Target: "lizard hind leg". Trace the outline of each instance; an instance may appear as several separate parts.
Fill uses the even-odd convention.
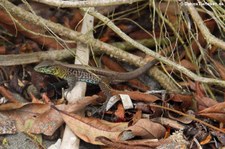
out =
[[[101,113],[102,113],[102,119],[104,116],[104,112],[108,110],[107,107],[107,105],[109,101],[112,96],[111,91],[111,89],[109,85],[111,83],[109,83],[110,81],[106,79],[102,79],[99,83],[99,86],[102,91],[106,97],[106,100],[103,104],[96,112]]]

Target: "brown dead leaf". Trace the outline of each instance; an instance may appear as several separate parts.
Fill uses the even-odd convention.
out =
[[[182,123],[185,124],[190,124],[193,120],[186,116],[181,116],[179,117],[175,116],[174,117],[172,113],[168,112],[168,117],[172,119]],[[194,112],[190,110],[189,110],[185,113],[187,114],[191,116],[191,117],[195,117]]]
[[[111,94],[112,93],[114,95],[122,94],[126,94],[129,95],[132,100],[139,101],[150,102],[154,102],[158,100],[161,100],[156,96],[148,94],[146,94],[136,91],[124,91],[112,90]]]
[[[180,60],[182,61],[180,62],[182,66],[183,66],[188,69],[192,71],[196,71],[197,70],[197,66],[192,63],[189,61],[185,59],[182,59],[184,60]]]
[[[42,134],[40,133],[47,135],[47,136],[51,136],[63,123],[63,119],[62,118],[59,114],[59,112],[51,108],[46,110],[41,114],[33,120],[33,124],[31,125],[27,131],[31,133],[38,134]],[[57,107],[64,109],[65,109],[66,105],[60,105]]]
[[[197,81],[195,88],[196,86],[196,92],[194,96],[198,104],[200,110],[210,107],[217,104],[218,103],[217,101],[212,99],[208,97],[205,97],[204,93],[201,87],[200,86],[200,85]]]
[[[201,146],[202,145],[210,143],[211,139],[212,141],[212,136],[209,134],[205,139],[200,142]]]
[[[134,125],[127,128],[126,131],[132,131],[132,134],[136,136],[141,136],[142,138],[149,139],[153,139],[157,138],[158,139],[163,137],[166,131],[166,130],[163,126],[148,119],[141,119],[137,121]]]
[[[9,100],[9,101],[14,103],[18,103],[18,100],[13,96],[11,92],[4,87],[2,86],[0,86],[0,94]]]
[[[42,133],[46,135],[51,136],[55,131],[57,129],[63,124],[63,120],[58,111],[52,108],[50,110],[44,111],[43,112],[41,115],[34,120],[34,123],[29,130],[29,132],[37,134],[41,134]],[[92,96],[88,97],[90,96],[85,97],[81,100],[79,100],[73,104],[67,105],[62,104],[60,105],[56,105],[57,108],[64,111],[71,112],[77,112],[84,108],[88,105],[94,101],[99,97],[95,95]]]
[[[49,104],[33,103],[28,104],[28,103],[24,104],[18,103],[9,103],[0,106],[0,110],[5,110],[0,112],[3,115],[15,121],[17,126],[17,130],[19,131],[23,131],[25,130],[32,133],[38,134],[42,133],[49,136],[53,134],[57,128],[58,128],[63,124],[63,120],[62,118],[57,111],[51,108]],[[71,105],[57,105],[56,107],[61,110],[64,110],[70,112],[76,112],[82,109],[91,103],[92,103],[98,99],[98,96],[94,95],[90,97],[84,97],[84,99],[77,102]]]
[[[152,149],[151,147],[144,145],[133,145],[128,143],[130,142],[121,141],[117,141],[111,140],[105,137],[97,137],[96,140],[103,143],[104,144],[110,147],[111,148],[125,149],[129,149],[127,148],[132,149]]]
[[[157,147],[161,149],[172,148],[172,147],[178,149],[186,149],[188,144],[188,143],[185,139],[182,133],[178,132],[175,132],[167,138],[158,140],[159,139],[142,139],[138,140],[120,141],[121,140],[117,141],[108,139],[104,137],[98,137],[97,140],[100,141],[108,146],[112,147],[110,148],[128,149],[150,149],[154,148],[155,149]]]
[[[142,115],[142,111],[138,109],[137,110],[135,114],[134,114],[131,121],[129,122],[134,123],[136,123],[140,118],[141,120]]]
[[[117,109],[115,112],[115,116],[117,117],[117,121],[120,122],[125,121],[125,112],[124,108],[122,104],[118,104]]]
[[[16,121],[17,130],[20,131],[27,131],[27,129],[31,127],[34,123],[33,123],[36,118],[46,111],[50,109],[50,105],[44,104],[39,104],[35,103],[37,104],[27,104],[22,107],[18,109],[11,110],[5,111],[1,111],[1,115],[2,114],[6,116],[11,119]]]
[[[225,80],[225,66],[223,65],[217,61],[213,60],[213,62],[220,75],[223,80]],[[225,93],[224,94],[224,102],[225,100]],[[225,90],[223,91],[225,92]]]
[[[177,121],[167,118],[159,117],[151,119],[154,123],[155,122],[159,123],[163,125],[165,125],[178,130],[182,130],[186,127],[185,126]]]
[[[225,123],[225,102],[221,102],[223,103],[218,103],[213,106],[210,107],[203,110],[198,113],[199,115],[207,117],[212,119],[217,120],[223,123]]]
[[[225,66],[220,63],[219,62],[214,60],[213,62],[220,75],[223,80],[225,80]]]
[[[26,103],[8,103],[0,105],[0,111],[5,111],[9,110],[18,109],[28,104]]]
[[[193,95],[188,95],[180,94],[176,94],[172,95],[171,93],[171,100],[177,102],[182,102],[181,106],[183,110],[187,109],[192,106],[193,102],[192,103]]]
[[[106,121],[93,118],[90,118],[82,117],[76,114],[70,114],[66,112],[62,112],[61,110],[60,114],[65,122],[76,135],[83,140],[89,143],[101,145],[104,145],[100,142],[95,140],[96,138],[97,137],[102,136],[106,137],[110,139],[117,140],[119,135],[128,125],[128,123],[111,123]]]
[[[222,79],[225,80],[225,66],[220,63],[216,61],[213,61],[213,62],[217,69]],[[225,100],[225,93],[224,94],[224,102]],[[225,92],[225,90],[223,91]]]
[[[4,46],[0,46],[0,54],[5,54],[6,52],[6,47]]]

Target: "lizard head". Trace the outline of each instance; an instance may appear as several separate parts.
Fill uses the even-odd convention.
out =
[[[35,66],[34,69],[36,71],[42,73],[53,75],[60,77],[61,77],[60,74],[60,66],[55,63],[55,61],[51,60],[46,60],[42,62]]]

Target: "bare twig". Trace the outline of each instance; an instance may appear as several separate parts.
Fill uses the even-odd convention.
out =
[[[135,2],[144,1],[142,0],[101,0],[85,1],[87,0],[83,1],[70,1],[54,0],[32,0],[34,1],[42,3],[49,5],[54,6],[61,8],[66,8],[83,7],[94,7],[98,6],[96,7],[103,6],[109,6],[125,4],[131,4]]]
[[[0,66],[10,66],[27,64],[39,62],[43,60],[53,59],[54,60],[62,60],[67,58],[72,57],[76,54],[72,53],[76,51],[75,47],[74,49],[67,50],[69,49],[59,50],[42,51],[31,53],[13,54],[4,55],[0,55]],[[155,40],[159,41],[159,39],[162,44],[165,44],[169,42],[169,40],[173,42],[175,38],[173,37],[169,37],[171,38],[157,39],[148,39],[138,40],[139,43],[144,45],[148,47],[152,47],[155,46]],[[115,42],[111,44],[113,46],[121,49],[127,51],[134,49],[136,48],[130,44],[126,42]],[[101,51],[93,47],[94,52],[98,54],[100,54],[104,51]],[[126,58],[125,61],[127,61]]]
[[[10,66],[17,65],[28,64],[38,62],[40,61],[49,59],[60,60],[70,57],[74,56],[73,55],[71,52],[71,51],[64,49],[66,50],[58,50],[46,51],[30,53],[16,54],[4,55],[0,55],[0,66]]]
[[[225,42],[222,40],[217,38],[213,35],[210,33],[209,29],[205,26],[204,22],[197,11],[194,7],[193,5],[189,5],[187,6],[186,7],[186,8],[189,12],[194,21],[200,30],[207,42],[223,49],[224,51],[225,49]]]

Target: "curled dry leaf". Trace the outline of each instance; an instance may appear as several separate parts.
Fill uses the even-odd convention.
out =
[[[220,75],[223,80],[225,80],[225,66],[220,63],[219,62],[214,60],[213,62]],[[225,93],[224,94],[224,102],[225,100]],[[223,91],[225,92],[225,90]]]
[[[26,131],[35,123],[33,123],[36,117],[37,117],[46,111],[50,109],[50,105],[44,104],[27,104],[22,107],[18,109],[11,110],[5,111],[1,111],[1,114],[8,117],[10,119],[15,120],[18,132],[19,131]]]
[[[0,86],[0,94],[6,98],[9,99],[7,100],[13,103],[18,103],[18,100],[13,96],[11,92],[4,87],[2,86]]]
[[[118,104],[117,109],[115,112],[115,116],[117,117],[117,121],[125,121],[125,111],[122,104]]]
[[[212,119],[217,120],[223,123],[225,123],[225,102],[221,102],[223,103],[218,103],[215,105],[205,109],[199,112],[199,115],[207,117]]]
[[[173,116],[173,114],[169,112],[168,113],[168,117],[174,120],[178,120],[177,121],[182,123],[185,124],[190,124],[193,120],[188,117],[184,116],[180,116],[180,117]],[[187,114],[191,116],[191,117],[195,117],[194,112],[195,111],[189,110],[185,113]]]
[[[34,120],[34,124],[30,127],[29,132],[37,134],[41,134],[42,133],[46,135],[51,136],[55,131],[57,129],[63,124],[63,120],[58,111],[51,108],[51,109],[44,111],[43,112],[43,113]],[[75,112],[79,111],[83,109],[88,105],[95,101],[98,97],[99,96],[94,95],[90,97],[85,97],[81,100],[79,100],[73,104],[67,105],[62,104],[60,105],[56,105],[57,108],[64,111],[71,112]]]
[[[183,66],[188,69],[192,71],[196,71],[197,70],[197,66],[192,63],[189,61],[185,59],[183,59],[183,61],[182,59],[180,63],[182,67]]]
[[[222,79],[225,80],[225,66],[220,63],[219,62],[214,60],[213,62],[216,67],[216,68],[221,76]]]
[[[188,95],[178,94],[174,94],[173,96],[172,94],[171,100],[177,102],[182,102],[181,107],[183,109],[187,109],[191,107],[193,103],[192,101],[193,97],[193,95]]]
[[[63,120],[62,118],[57,111],[51,108],[49,104],[32,103],[30,104],[10,103],[9,104],[5,104],[0,106],[0,110],[4,110],[6,111],[1,111],[1,114],[9,118],[10,119],[15,121],[17,128],[18,131],[25,131],[33,133],[38,134],[42,133],[46,135],[52,135],[55,131],[58,128],[63,124]],[[88,97],[84,98],[87,100],[82,100],[74,104],[68,106],[66,105],[59,105],[56,107],[63,110],[74,111],[78,111],[82,109],[86,106],[91,103],[99,97],[97,96],[91,96],[93,97]],[[1,123],[2,127],[6,127],[8,123]]]
[[[112,148],[126,149],[130,148],[128,149],[151,149],[151,147],[150,147],[145,144],[144,145],[140,144],[134,145],[135,144],[130,144],[130,142],[122,141],[114,141],[109,139],[105,137],[97,137],[96,140],[103,143],[104,144]]]
[[[210,107],[217,104],[218,103],[217,101],[205,96],[203,91],[199,83],[197,81],[196,86],[196,92],[194,96],[198,104],[200,110]]]
[[[1,55],[6,53],[6,47],[4,46],[0,46],[0,53]]]
[[[17,102],[19,103],[8,103],[0,105],[0,111],[5,111],[9,110],[18,109],[28,104],[26,103],[21,103]]]
[[[1,114],[15,121],[16,123],[17,129],[18,131],[22,131],[26,130],[28,132],[38,134],[42,133],[46,135],[52,135],[55,131],[57,129],[63,124],[63,120],[61,116],[60,117],[59,112],[51,108],[49,104],[34,103],[28,104],[12,103],[8,103],[10,104],[5,104],[0,106],[0,110],[4,110],[6,111],[1,111]],[[64,110],[70,112],[78,111],[82,109],[91,103],[97,100],[98,96],[95,95],[90,97],[86,97],[82,100],[70,105],[57,105],[56,107],[60,109],[60,110]]]
[[[168,127],[174,128],[179,130],[183,130],[185,127],[185,126],[174,120],[168,118],[158,117],[156,118],[150,119],[154,122],[155,122],[159,123],[163,125],[170,126]]]
[[[148,94],[146,94],[136,91],[124,91],[112,90],[111,94],[112,93],[114,95],[122,94],[126,94],[130,96],[130,98],[136,101],[152,102],[154,102],[158,100],[161,100],[156,96]]]
[[[128,123],[111,123],[106,121],[93,118],[90,118],[82,117],[76,114],[70,114],[66,112],[62,112],[62,110],[60,113],[62,117],[65,122],[76,135],[83,140],[90,143],[94,144],[103,145],[101,142],[97,141],[96,142],[96,137],[102,136],[108,138],[108,139],[117,140],[119,135],[124,129],[128,127]]]
[[[142,139],[138,140],[120,141],[116,141],[108,139],[104,137],[98,137],[97,139],[108,146],[113,147],[111,148],[129,149],[149,149],[158,147],[158,149],[165,149],[169,148],[169,149],[173,148],[186,149],[188,144],[188,143],[184,138],[182,131],[178,131],[180,132],[176,132],[171,135],[168,138],[159,140],[155,139]]]
[[[166,131],[166,130],[162,125],[151,121],[152,120],[146,119],[142,119],[138,120],[133,126],[128,127],[125,131],[131,131],[133,135],[137,136],[141,136],[143,138],[153,139],[157,138],[158,139],[163,137]],[[121,136],[122,138],[122,135]]]

